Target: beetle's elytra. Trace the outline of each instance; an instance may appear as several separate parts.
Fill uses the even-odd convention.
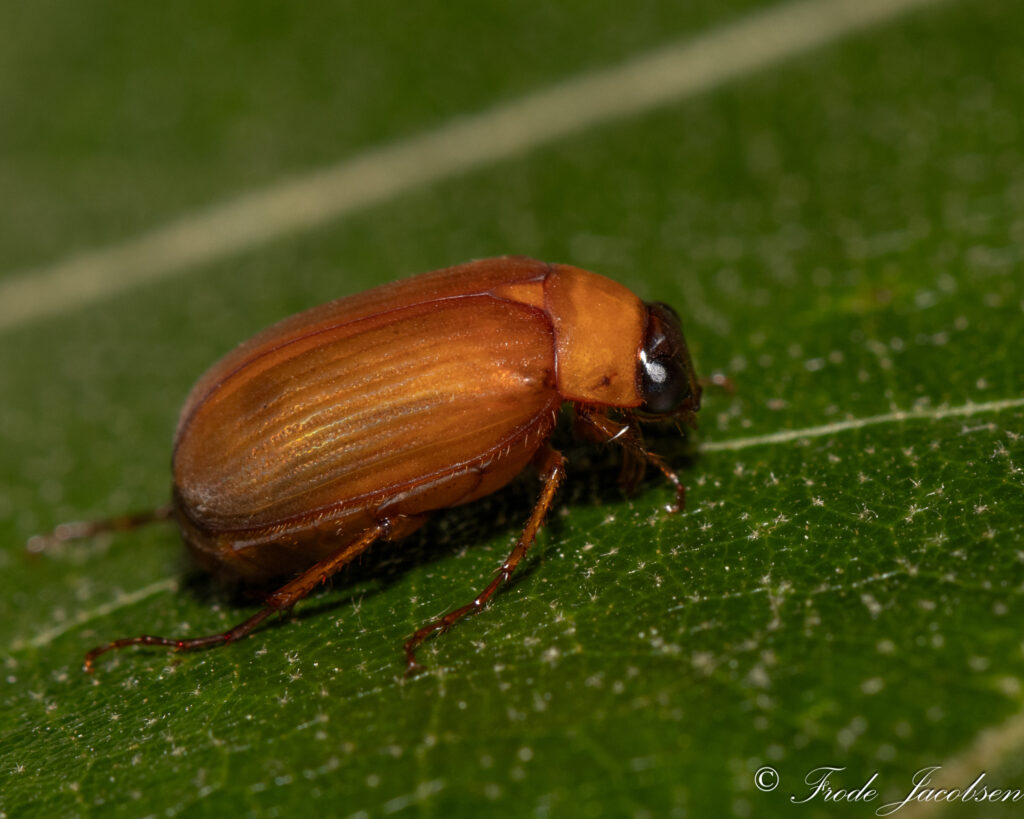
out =
[[[264,609],[226,633],[184,640],[145,636],[117,640],[88,652],[87,671],[101,652],[130,645],[164,645],[178,650],[225,644],[243,636],[271,614],[290,607],[376,541],[402,539],[423,524],[431,512],[474,500],[500,489],[531,462],[538,466],[545,486],[519,540],[491,583],[469,604],[419,629],[404,646],[408,668],[417,668],[413,652],[424,639],[481,608],[513,571],[532,543],[564,475],[564,458],[548,444],[560,405],[572,404],[577,425],[625,447],[624,476],[652,463],[676,485],[678,506],[684,489],[673,471],[642,444],[637,422],[668,416],[693,426],[702,395],[675,311],[663,304],[645,304],[621,284],[578,268],[515,257],[479,261],[424,274],[319,306],[279,322],[231,351],[200,378],[182,407],[173,449],[173,497],[170,511],[54,533],[59,540],[165,517],[176,519],[190,552],[206,570],[248,581],[293,577],[267,599]]]

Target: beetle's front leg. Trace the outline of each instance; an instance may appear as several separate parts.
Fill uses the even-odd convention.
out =
[[[541,465],[541,475],[544,485],[539,498],[523,531],[514,548],[500,567],[495,577],[488,585],[472,602],[454,610],[417,630],[404,645],[408,675],[420,672],[424,669],[415,659],[416,648],[433,633],[443,633],[463,617],[479,612],[502,584],[508,581],[521,560],[535,541],[536,535],[553,502],[557,490],[565,476],[565,458],[561,453],[546,445],[539,454]]]
[[[578,423],[597,431],[605,440],[619,444],[624,449],[624,458],[620,480],[628,488],[635,488],[642,476],[644,467],[649,464],[658,469],[675,488],[676,501],[665,508],[671,514],[675,514],[685,508],[686,488],[674,470],[669,467],[662,457],[646,448],[640,431],[629,414],[625,412],[626,422],[619,422],[609,417],[605,411],[577,404],[574,408]]]

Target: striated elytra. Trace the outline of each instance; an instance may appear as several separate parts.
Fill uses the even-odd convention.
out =
[[[131,645],[162,645],[181,650],[226,644],[243,636],[273,613],[288,608],[378,540],[402,539],[422,525],[431,512],[469,502],[501,489],[531,462],[539,469],[544,487],[521,536],[491,583],[470,603],[421,628],[404,645],[408,670],[416,670],[415,649],[424,639],[483,607],[527,552],[564,476],[564,458],[548,444],[560,406],[571,403],[577,429],[624,446],[623,477],[634,484],[647,463],[661,470],[677,489],[676,509],[683,503],[683,486],[673,471],[644,445],[636,424],[661,416],[694,425],[701,392],[675,311],[660,303],[645,304],[622,284],[580,269],[516,256],[478,261],[416,276],[320,306],[279,322],[231,351],[200,378],[182,407],[173,450],[173,501],[167,510],[56,532],[59,539],[166,518],[176,520],[191,553],[206,570],[252,583],[292,577],[268,598],[263,609],[227,633],[177,640],[146,635],[113,641],[88,652],[86,669],[105,651]]]

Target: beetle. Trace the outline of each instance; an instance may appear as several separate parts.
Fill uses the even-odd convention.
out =
[[[578,267],[503,256],[429,272],[325,304],[280,321],[229,352],[196,382],[181,411],[172,448],[172,505],[148,513],[89,524],[67,524],[29,547],[173,518],[191,554],[205,570],[252,584],[289,577],[251,618],[220,634],[187,638],[140,636],[114,640],[87,652],[84,669],[91,672],[99,654],[136,644],[186,650],[232,643],[276,612],[287,610],[377,541],[398,541],[422,526],[432,512],[477,500],[505,486],[531,462],[537,466],[544,486],[519,539],[491,582],[470,602],[421,627],[403,645],[408,672],[421,670],[414,653],[423,641],[483,607],[526,555],[565,475],[565,458],[549,444],[561,405],[571,404],[576,428],[624,447],[623,480],[635,484],[647,464],[658,468],[677,490],[670,512],[682,507],[686,490],[675,472],[644,444],[637,423],[665,417],[694,427],[702,393],[675,310],[661,303],[644,303],[622,284]]]

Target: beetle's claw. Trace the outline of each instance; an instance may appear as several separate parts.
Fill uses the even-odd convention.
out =
[[[408,680],[423,673],[428,669],[425,666],[413,659],[414,660],[407,660],[405,673],[404,675]]]

